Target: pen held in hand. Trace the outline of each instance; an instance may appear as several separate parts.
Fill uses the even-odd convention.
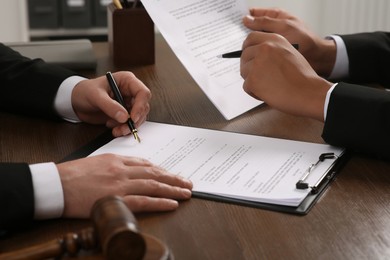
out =
[[[125,108],[126,108],[125,103],[117,85],[113,76],[111,72],[107,72],[106,75],[107,79],[111,89],[113,92],[116,100]],[[138,130],[137,130],[133,121],[129,116],[127,123],[129,127],[131,132],[136,140],[140,143],[141,141],[138,135]]]
[[[242,53],[242,50],[237,50],[239,51],[235,51],[222,54],[217,56],[219,58],[240,58]],[[299,49],[299,44],[292,44],[292,45],[295,49]]]

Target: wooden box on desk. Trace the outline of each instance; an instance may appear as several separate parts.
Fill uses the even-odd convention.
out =
[[[113,4],[109,4],[107,7],[108,38],[110,49],[110,54],[113,59],[115,66],[123,67],[154,64],[155,60],[155,41],[154,24],[144,7],[117,9]]]

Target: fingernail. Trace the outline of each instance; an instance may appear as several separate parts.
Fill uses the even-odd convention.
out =
[[[138,122],[140,118],[140,114],[136,114],[133,118],[132,116],[132,120],[136,123]]]
[[[122,123],[126,121],[128,117],[129,116],[121,111],[118,111],[115,115],[115,120]]]
[[[186,198],[190,198],[192,194],[192,192],[190,190],[186,189],[182,189],[183,193]]]
[[[250,15],[246,15],[245,17],[248,21],[253,22],[255,21],[255,18],[254,17]]]
[[[181,178],[182,180],[186,186],[192,188],[193,186],[192,180],[191,182],[189,179],[182,177]]]
[[[128,125],[122,125],[121,128],[122,135],[125,136],[131,133]]]
[[[177,208],[178,208],[179,204],[178,201],[173,200],[169,200],[168,203],[170,204],[171,210],[173,210]]]

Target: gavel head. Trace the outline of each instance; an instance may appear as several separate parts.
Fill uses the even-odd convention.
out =
[[[93,207],[91,213],[91,218],[93,222],[95,231],[103,251],[103,253],[107,259],[113,259],[117,260],[126,259],[143,259],[146,251],[146,244],[142,235],[138,232],[138,228],[136,220],[134,216],[127,207],[121,198],[116,196],[112,196],[110,197],[106,197],[96,202]]]

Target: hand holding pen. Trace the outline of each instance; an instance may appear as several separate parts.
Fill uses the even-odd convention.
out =
[[[113,76],[112,76],[111,72],[107,72],[106,75],[108,82],[112,91],[116,99],[125,109],[126,107],[124,100],[120,91]],[[131,132],[136,140],[139,142],[141,141],[138,135],[138,131],[132,119],[129,116],[127,123]]]
[[[113,75],[120,88],[121,93],[127,105],[127,109],[113,99],[113,95],[112,91],[108,85],[107,77],[105,75],[90,79],[81,79],[73,88],[71,97],[71,104],[75,115],[60,110],[58,114],[71,121],[80,121],[91,124],[101,124],[113,129],[112,133],[115,138],[129,134],[129,129],[127,122],[129,115],[128,109],[131,105],[131,117],[135,122],[137,127],[146,121],[150,108],[151,93],[144,83],[137,78],[134,74],[128,71],[120,71],[113,73]]]

